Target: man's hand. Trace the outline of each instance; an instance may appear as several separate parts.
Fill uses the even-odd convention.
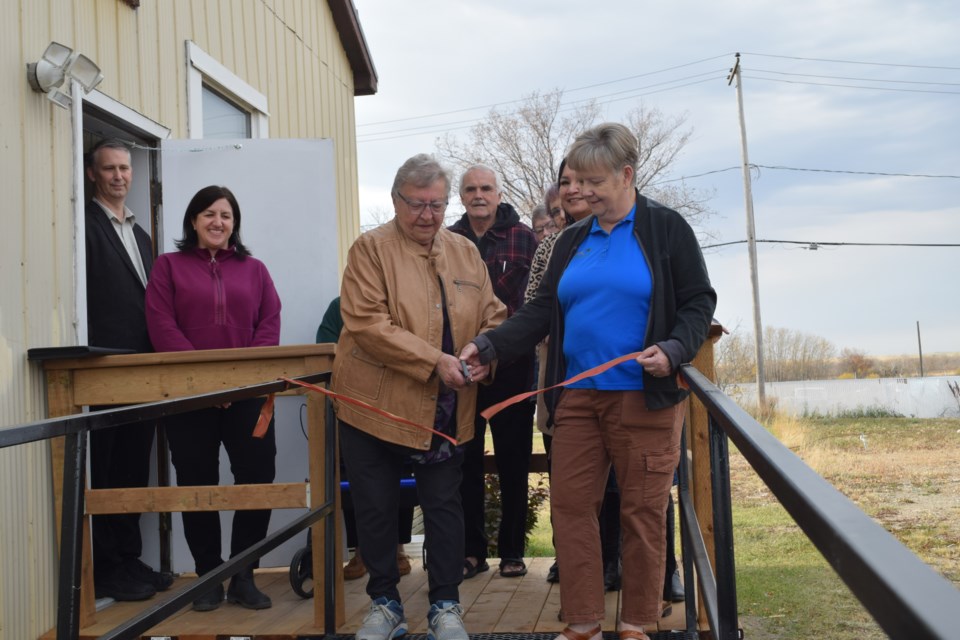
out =
[[[669,360],[665,353],[657,345],[653,345],[640,353],[636,360],[645,370],[649,374],[654,377],[664,377],[669,376],[672,372]]]

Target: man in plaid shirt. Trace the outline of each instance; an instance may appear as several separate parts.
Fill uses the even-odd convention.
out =
[[[468,168],[461,178],[460,197],[467,212],[449,229],[470,239],[476,244],[487,266],[496,296],[508,307],[508,318],[522,305],[537,240],[531,228],[523,223],[513,206],[503,202],[499,176],[491,167],[477,164]],[[523,576],[527,571],[524,563],[528,476],[532,447],[534,402],[526,401],[511,406],[492,418],[490,424],[500,484],[502,515],[497,542],[501,575],[508,577]],[[534,380],[534,353],[534,351],[510,363],[499,363],[494,383],[480,388],[477,402],[476,435],[465,447],[461,492],[465,524],[465,549],[464,578],[472,578],[478,573],[489,569],[486,559],[488,543],[484,526],[484,483],[483,462],[486,422],[479,413],[495,403],[532,388]]]

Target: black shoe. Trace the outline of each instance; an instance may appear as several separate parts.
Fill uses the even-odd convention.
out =
[[[619,559],[613,562],[606,563],[604,567],[604,574],[603,574],[605,590],[609,592],[614,591],[619,591],[621,588],[622,577],[621,564]]]
[[[192,607],[194,611],[202,612],[215,610],[222,604],[224,597],[224,589],[222,584],[218,584],[214,589],[194,600]]]
[[[136,580],[152,585],[156,591],[166,591],[171,587],[174,581],[174,577],[172,573],[155,571],[149,566],[137,558],[124,560],[124,567],[128,575]]]
[[[232,578],[227,591],[227,601],[249,609],[264,609],[269,608],[273,605],[271,599],[257,588],[254,582],[252,569],[246,569]]]
[[[136,579],[128,574],[121,565],[108,573],[99,577],[94,580],[96,598],[110,597],[117,601],[139,601],[148,599],[156,595],[156,589],[148,583]]]
[[[559,583],[560,579],[559,571],[559,567],[556,559],[549,569],[546,579],[549,583]]]
[[[664,585],[663,596],[663,600],[676,603],[685,601],[685,591],[679,575],[679,568],[667,580],[667,584]]]

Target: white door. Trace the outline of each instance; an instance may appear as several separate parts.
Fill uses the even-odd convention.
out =
[[[175,251],[173,241],[181,236],[184,212],[190,199],[199,189],[213,184],[227,186],[236,196],[242,212],[242,238],[254,255],[265,263],[275,283],[282,302],[281,325],[281,345],[314,344],[317,328],[330,301],[339,294],[338,235],[333,141],[325,139],[182,139],[162,141],[161,159],[162,202],[160,220],[160,253]],[[275,410],[277,438],[277,482],[302,482],[309,477],[305,431],[305,400],[299,397],[278,397]],[[173,515],[173,571],[194,571],[194,564],[183,537],[181,516]],[[294,552],[306,544],[306,534],[300,534],[265,556],[260,562],[264,567],[288,565]],[[303,514],[304,510],[274,510],[271,519],[271,532]],[[221,512],[224,560],[229,556],[231,512]],[[220,484],[233,484],[225,451],[221,450]]]

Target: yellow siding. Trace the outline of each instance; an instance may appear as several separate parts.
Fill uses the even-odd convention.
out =
[[[3,169],[0,173],[0,190],[4,196],[0,245],[0,428],[45,417],[43,382],[38,366],[26,362],[27,348],[75,344],[73,169],[70,113],[31,91],[24,76],[25,63],[36,61],[52,39],[84,53],[101,67],[105,78],[97,90],[170,129],[174,138],[188,137],[185,41],[190,40],[268,98],[270,137],[331,138],[335,141],[341,268],[349,245],[359,232],[353,75],[325,0],[144,0],[138,10],[119,0],[5,0],[0,3],[0,58],[7,62],[0,66],[0,107],[11,125],[0,127]],[[55,625],[56,567],[48,445],[44,442],[0,451],[0,638],[35,638]]]

